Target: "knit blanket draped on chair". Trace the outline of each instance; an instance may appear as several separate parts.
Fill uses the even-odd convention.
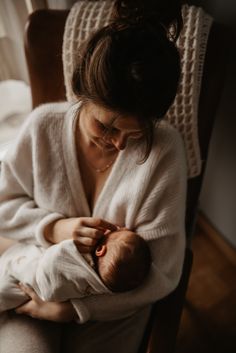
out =
[[[170,123],[178,129],[182,136],[185,144],[188,168],[188,177],[191,178],[200,174],[201,170],[201,157],[198,139],[198,108],[205,55],[208,37],[213,19],[199,7],[184,5],[182,11],[184,27],[177,42],[177,46],[180,52],[182,68],[182,72],[177,95],[172,105],[168,111],[165,117]],[[87,38],[91,32],[109,23],[112,10],[111,1],[87,1],[83,0],[75,3],[70,12],[67,19],[64,33],[63,44],[63,67],[67,99],[73,102],[76,98],[72,92],[71,81],[72,75],[75,68],[81,42]]]

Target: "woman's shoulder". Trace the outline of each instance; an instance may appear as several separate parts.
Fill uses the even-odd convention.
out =
[[[54,128],[62,123],[63,123],[65,117],[71,109],[71,103],[67,102],[58,102],[56,103],[49,103],[43,104],[35,108],[28,116],[25,121],[23,127],[22,125],[21,133],[24,134],[27,132],[34,135],[34,136],[43,131],[48,131],[52,128]]]
[[[43,104],[37,107],[31,112],[30,116],[32,119],[33,117],[32,122],[38,123],[44,121],[51,118],[52,119],[62,117],[64,117],[70,109],[72,105],[68,102],[57,102],[55,103],[49,103]]]
[[[167,148],[169,145],[169,147],[176,146],[176,145],[183,146],[184,141],[178,129],[165,120],[163,120],[157,124],[154,130],[154,146],[165,147]]]
[[[162,159],[167,156],[179,159],[186,159],[185,153],[186,154],[185,150],[184,141],[179,131],[167,121],[163,120],[154,126],[153,135],[152,147],[149,155],[147,161],[153,165],[158,165]],[[143,141],[141,145],[137,145],[137,142],[130,145],[130,147],[127,153],[129,156],[128,160],[135,159],[138,153],[140,157],[143,156],[145,149],[145,141]],[[148,163],[143,163],[144,167],[148,165]]]
[[[157,126],[155,127],[153,137],[152,155],[157,156],[157,155],[161,156],[170,155],[174,156],[177,158],[185,158],[185,154],[186,154],[185,150],[184,141],[179,130],[166,121],[162,120],[164,121],[159,122]]]
[[[71,104],[67,102],[60,102],[58,103],[49,103],[41,105],[34,109],[26,118],[15,140],[12,145],[11,149],[12,153],[15,153],[15,150],[19,148],[19,146],[24,146],[26,145],[31,146],[36,143],[38,144],[39,139],[45,141],[52,139],[52,144],[55,139],[58,139],[61,134],[60,131],[62,131],[63,125],[64,120],[71,108]]]
[[[183,166],[183,169],[186,164],[186,152],[184,142],[182,137],[179,131],[175,127],[171,125],[166,121],[162,121],[154,128],[152,149],[150,155],[150,163],[157,166],[159,168],[162,163],[164,166],[166,160],[166,163],[174,165],[177,160],[178,164]]]

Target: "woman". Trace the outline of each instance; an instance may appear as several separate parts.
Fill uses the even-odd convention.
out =
[[[0,235],[16,240],[38,242],[46,247],[66,239],[74,238],[78,249],[83,253],[91,252],[107,230],[116,230],[116,225],[137,231],[148,243],[153,261],[150,274],[142,287],[133,291],[112,296],[96,295],[61,303],[42,302],[30,288],[20,283],[21,289],[29,295],[29,302],[0,318],[0,352],[77,352],[137,352],[150,311],[150,304],[168,294],[176,287],[181,273],[185,243],[184,226],[186,184],[186,165],[182,141],[177,131],[161,120],[174,99],[180,74],[179,55],[174,43],[181,29],[181,18],[180,5],[173,1],[161,6],[154,1],[115,1],[114,16],[110,24],[94,33],[81,49],[72,84],[79,102],[71,106],[68,102],[42,106],[36,109],[27,121],[14,147],[9,153],[2,166],[0,190]]]

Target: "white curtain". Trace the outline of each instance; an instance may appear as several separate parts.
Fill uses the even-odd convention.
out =
[[[75,1],[69,0],[45,1],[47,0],[0,0],[0,162],[11,143],[17,135],[20,128],[27,115],[31,110],[31,93],[29,85],[29,80],[24,51],[24,31],[28,16],[32,12],[38,9],[47,8],[55,8],[57,9],[70,8]]]
[[[66,9],[70,8],[77,0],[9,0],[0,0],[0,81],[8,80],[10,79],[23,81],[29,83],[28,73],[27,70],[24,52],[24,30],[28,15],[35,10],[43,8]]]
[[[1,0],[0,3],[0,81],[11,79],[20,80],[28,82],[28,75],[25,60],[24,54],[23,37],[24,26],[26,22],[29,13],[25,1],[21,0]]]

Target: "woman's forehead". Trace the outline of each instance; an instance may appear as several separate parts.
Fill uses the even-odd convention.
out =
[[[137,117],[130,115],[123,115],[113,111],[104,108],[100,106],[93,103],[89,103],[90,105],[90,109],[96,119],[97,119],[104,124],[110,126],[114,127],[121,130],[125,130],[140,131],[142,128],[141,124],[137,118]]]
[[[136,117],[132,116],[118,116],[120,117],[116,119],[112,125],[121,130],[125,130],[140,131],[142,128],[143,127]]]

